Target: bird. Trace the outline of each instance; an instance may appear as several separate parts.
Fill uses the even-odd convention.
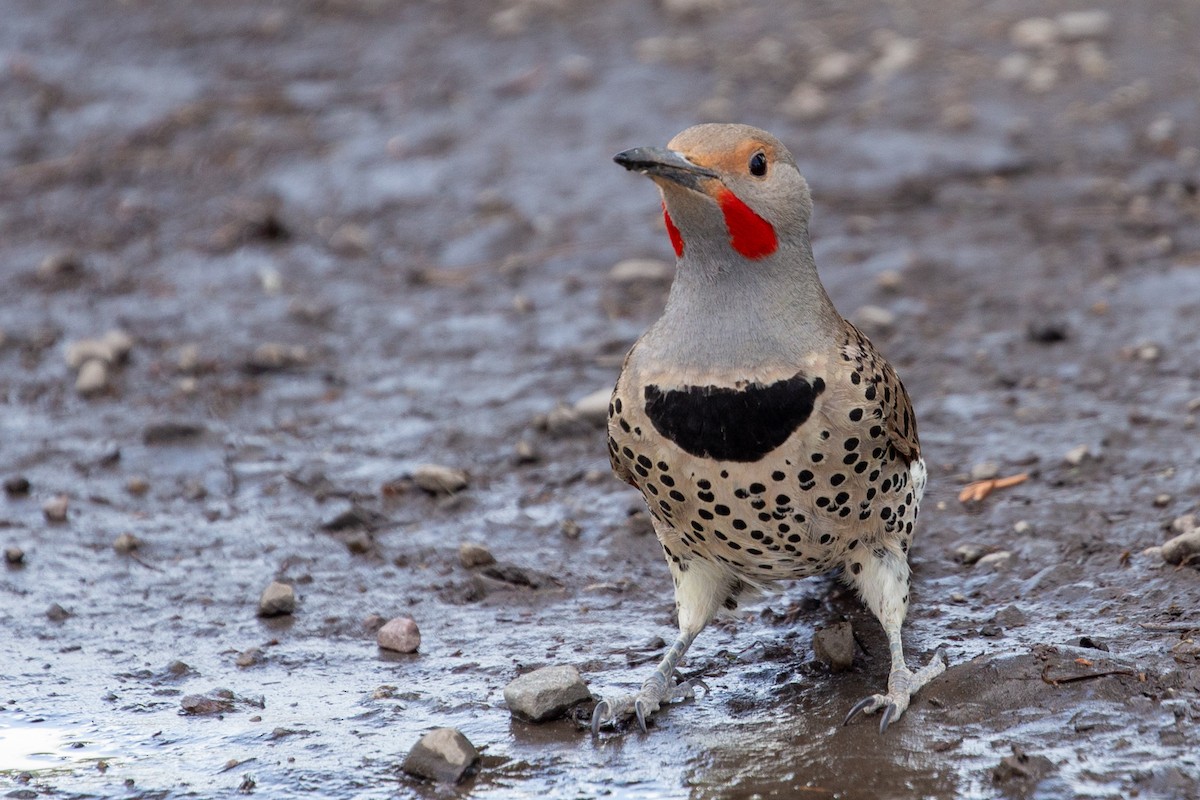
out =
[[[677,666],[697,636],[715,618],[784,581],[838,570],[882,625],[889,646],[890,670],[886,689],[852,705],[843,723],[880,711],[881,734],[906,711],[913,695],[947,668],[940,646],[926,665],[912,670],[906,662],[901,633],[910,598],[909,550],[927,477],[911,399],[893,368],[858,328],[839,314],[818,276],[810,241],[812,194],[790,151],[773,135],[749,125],[708,123],[687,128],[662,147],[638,147],[615,155],[616,164],[651,178],[660,190],[664,223],[678,261],[662,316],[635,342],[625,358],[609,404],[607,443],[613,472],[642,493],[673,580],[679,634],[638,692],[599,699],[592,717],[592,732],[636,719],[643,733],[652,714],[707,687],[698,677],[684,678]]]

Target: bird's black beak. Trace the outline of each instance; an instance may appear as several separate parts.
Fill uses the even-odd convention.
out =
[[[702,182],[717,178],[717,173],[688,160],[681,154],[675,151],[659,147],[642,147],[624,151],[614,156],[614,161],[629,170],[639,172],[653,178],[664,178],[694,191],[705,193]]]

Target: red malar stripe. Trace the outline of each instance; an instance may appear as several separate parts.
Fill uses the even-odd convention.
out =
[[[765,257],[776,251],[778,245],[777,238],[773,227],[728,190],[722,190],[718,196],[718,201],[723,213],[733,249],[748,259],[757,259]]]
[[[662,206],[665,224],[672,245],[678,257],[682,257],[684,247],[684,243],[680,232],[673,222],[668,212],[664,201]]]

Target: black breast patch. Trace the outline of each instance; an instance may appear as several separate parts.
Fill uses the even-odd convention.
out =
[[[654,384],[644,387],[645,411],[657,431],[689,454],[724,461],[755,462],[784,443],[811,415],[816,397],[825,390],[825,382],[819,377],[809,379],[799,375],[767,385],[753,384],[744,389],[712,386],[692,386],[664,391]]]

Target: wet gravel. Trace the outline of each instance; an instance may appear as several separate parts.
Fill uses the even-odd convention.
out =
[[[1200,511],[1200,111],[1200,9],[1188,0],[1141,3],[773,2],[551,0],[156,4],[11,0],[0,33],[0,398],[1,546],[0,791],[64,797],[408,797],[449,795],[404,773],[405,756],[430,730],[454,727],[480,752],[459,791],[486,797],[1194,797],[1200,789],[1200,570],[1171,523]],[[944,644],[951,666],[882,738],[871,723],[840,727],[847,708],[886,681],[888,651],[875,621],[831,579],[809,579],[704,632],[687,661],[713,690],[657,716],[650,731],[591,737],[579,712],[539,725],[512,716],[503,688],[540,666],[574,666],[594,693],[638,684],[672,632],[670,580],[635,494],[609,476],[596,402],[664,298],[668,249],[652,190],[609,162],[610,155],[712,118],[766,126],[789,144],[814,189],[816,261],[839,309],[868,327],[913,394],[931,477],[913,557],[916,587],[905,638],[914,663]],[[855,636],[850,671],[834,673],[812,653],[812,635],[848,621]],[[400,617],[420,625],[415,654],[379,648],[379,626]],[[292,613],[258,616],[265,586],[292,588]],[[968,482],[1029,477],[962,503]]]

